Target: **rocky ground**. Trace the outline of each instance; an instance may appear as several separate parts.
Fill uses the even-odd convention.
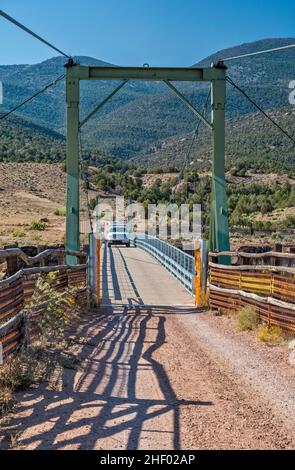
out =
[[[30,244],[58,244],[64,242],[65,230],[66,177],[66,175],[61,166],[56,164],[28,163],[0,163],[0,193],[1,197],[0,204],[0,244],[3,246],[17,243],[21,245]],[[81,219],[87,219],[85,193],[81,191]],[[45,221],[46,225],[45,230],[32,229],[30,224],[34,221]],[[95,197],[95,191],[90,191],[90,197]],[[59,215],[55,214],[59,211]]]

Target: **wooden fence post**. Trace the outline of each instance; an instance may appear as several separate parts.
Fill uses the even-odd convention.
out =
[[[14,256],[10,256],[7,258],[6,259],[6,267],[7,265],[6,272],[6,276],[9,277],[16,273],[17,272],[19,268],[18,263],[18,256],[16,255]],[[15,245],[6,245],[5,247],[4,245],[4,250],[12,248],[15,248]]]

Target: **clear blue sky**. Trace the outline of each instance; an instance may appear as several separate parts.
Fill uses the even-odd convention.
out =
[[[88,55],[120,65],[141,65],[146,61],[152,66],[185,66],[190,65],[212,53],[227,47],[268,37],[295,37],[294,0],[147,0],[0,0],[0,8],[44,37],[61,49],[73,55]],[[0,18],[0,64],[25,63],[36,63],[57,54]]]

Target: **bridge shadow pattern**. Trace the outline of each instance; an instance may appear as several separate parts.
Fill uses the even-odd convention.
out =
[[[136,283],[131,274],[125,259],[121,252],[121,249],[113,248],[105,246],[103,250],[102,270],[101,283],[102,283],[101,290],[102,304],[108,305],[125,303],[131,305],[143,304],[144,303],[136,286]]]
[[[75,334],[84,339],[83,344],[75,346],[75,351],[82,361],[82,365],[78,370],[64,369],[59,374],[57,391],[44,386],[29,390],[24,395],[17,397],[20,401],[17,407],[17,411],[5,432],[20,434],[20,444],[29,449],[78,449],[82,450],[103,449],[123,449],[154,448],[153,439],[154,433],[161,433],[161,448],[172,449],[181,449],[180,411],[182,407],[191,406],[197,407],[211,405],[212,403],[178,399],[162,364],[155,356],[166,342],[165,325],[165,314],[175,314],[177,309],[163,309],[155,307],[141,307],[115,306],[88,314],[75,330]],[[181,314],[192,314],[191,309],[182,309]]]
[[[29,449],[78,449],[82,450],[103,449],[155,449],[155,441],[161,443],[160,449],[181,449],[181,437],[180,412],[182,407],[191,406],[198,407],[211,405],[213,403],[178,399],[174,391],[162,360],[157,355],[166,342],[165,322],[167,314],[189,315],[197,313],[195,307],[164,307],[144,305],[123,257],[120,252],[116,252],[116,263],[120,263],[128,284],[128,304],[115,304],[127,295],[119,290],[123,280],[117,278],[114,258],[112,250],[105,249],[102,264],[102,287],[105,304],[115,303],[93,311],[82,317],[78,325],[70,329],[69,333],[83,340],[73,347],[73,351],[81,360],[81,365],[77,370],[62,368],[57,375],[54,387],[42,385],[16,397],[19,402],[16,412],[6,431],[12,434],[16,433],[20,435],[20,444]],[[153,439],[156,433],[161,438]]]

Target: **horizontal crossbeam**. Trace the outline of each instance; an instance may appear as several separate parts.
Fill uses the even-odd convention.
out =
[[[204,68],[166,68],[144,67],[92,67],[77,65],[68,68],[69,76],[81,80],[126,80],[161,81],[165,80],[170,81],[192,81],[209,82],[213,80],[225,80],[225,70],[216,67]]]

